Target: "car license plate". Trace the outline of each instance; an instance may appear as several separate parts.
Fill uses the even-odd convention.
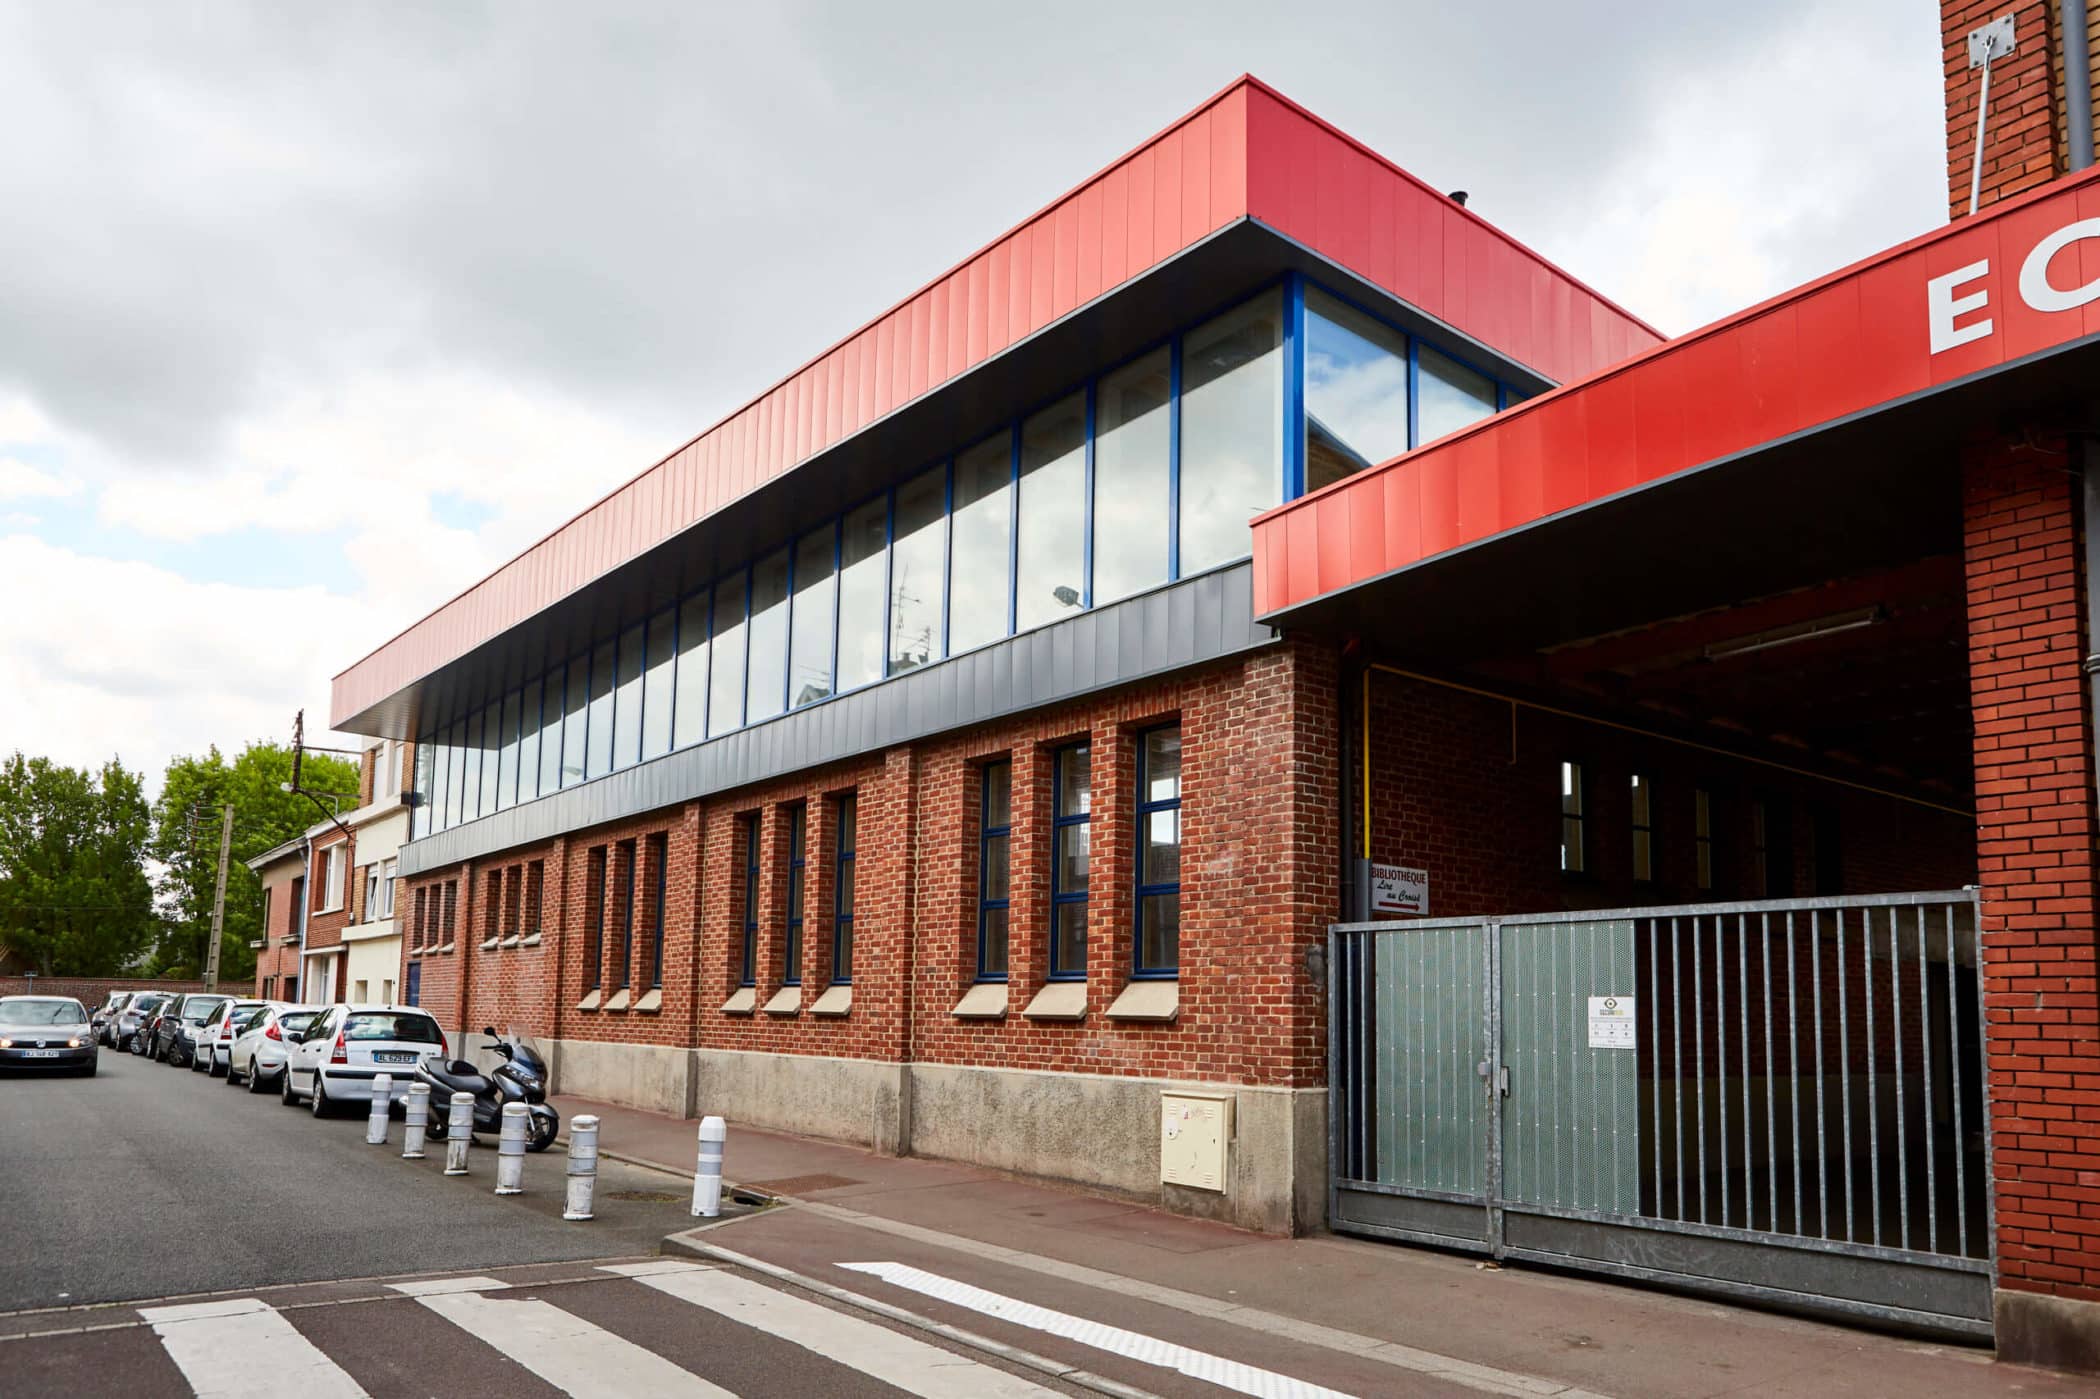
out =
[[[415,1062],[416,1057],[413,1053],[405,1052],[376,1052],[373,1057],[375,1062],[390,1064],[410,1064]]]
[[[56,1058],[60,1056],[61,1051],[54,1049],[32,1049],[24,1051],[28,1058]]]

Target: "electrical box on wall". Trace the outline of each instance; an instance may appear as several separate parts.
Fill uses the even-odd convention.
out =
[[[1161,1179],[1163,1183],[1222,1192],[1227,1188],[1233,1101],[1231,1094],[1185,1093],[1170,1092],[1161,1094]]]

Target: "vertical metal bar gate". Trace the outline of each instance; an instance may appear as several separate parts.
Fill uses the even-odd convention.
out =
[[[1965,890],[1846,898],[1780,900],[1562,914],[1336,925],[1330,936],[1331,1227],[1985,1337],[1995,1274],[1976,892]]]

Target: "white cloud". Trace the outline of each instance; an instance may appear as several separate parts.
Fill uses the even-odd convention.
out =
[[[57,498],[71,495],[79,489],[79,483],[38,468],[17,458],[0,456],[0,501],[19,500],[33,498]]]

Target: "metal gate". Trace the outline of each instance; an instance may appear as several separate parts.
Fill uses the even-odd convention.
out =
[[[1974,890],[1526,916],[1337,925],[1330,933],[1331,1225],[1338,1230],[1417,1241],[1976,1336],[1989,1336],[1995,1255]]]

